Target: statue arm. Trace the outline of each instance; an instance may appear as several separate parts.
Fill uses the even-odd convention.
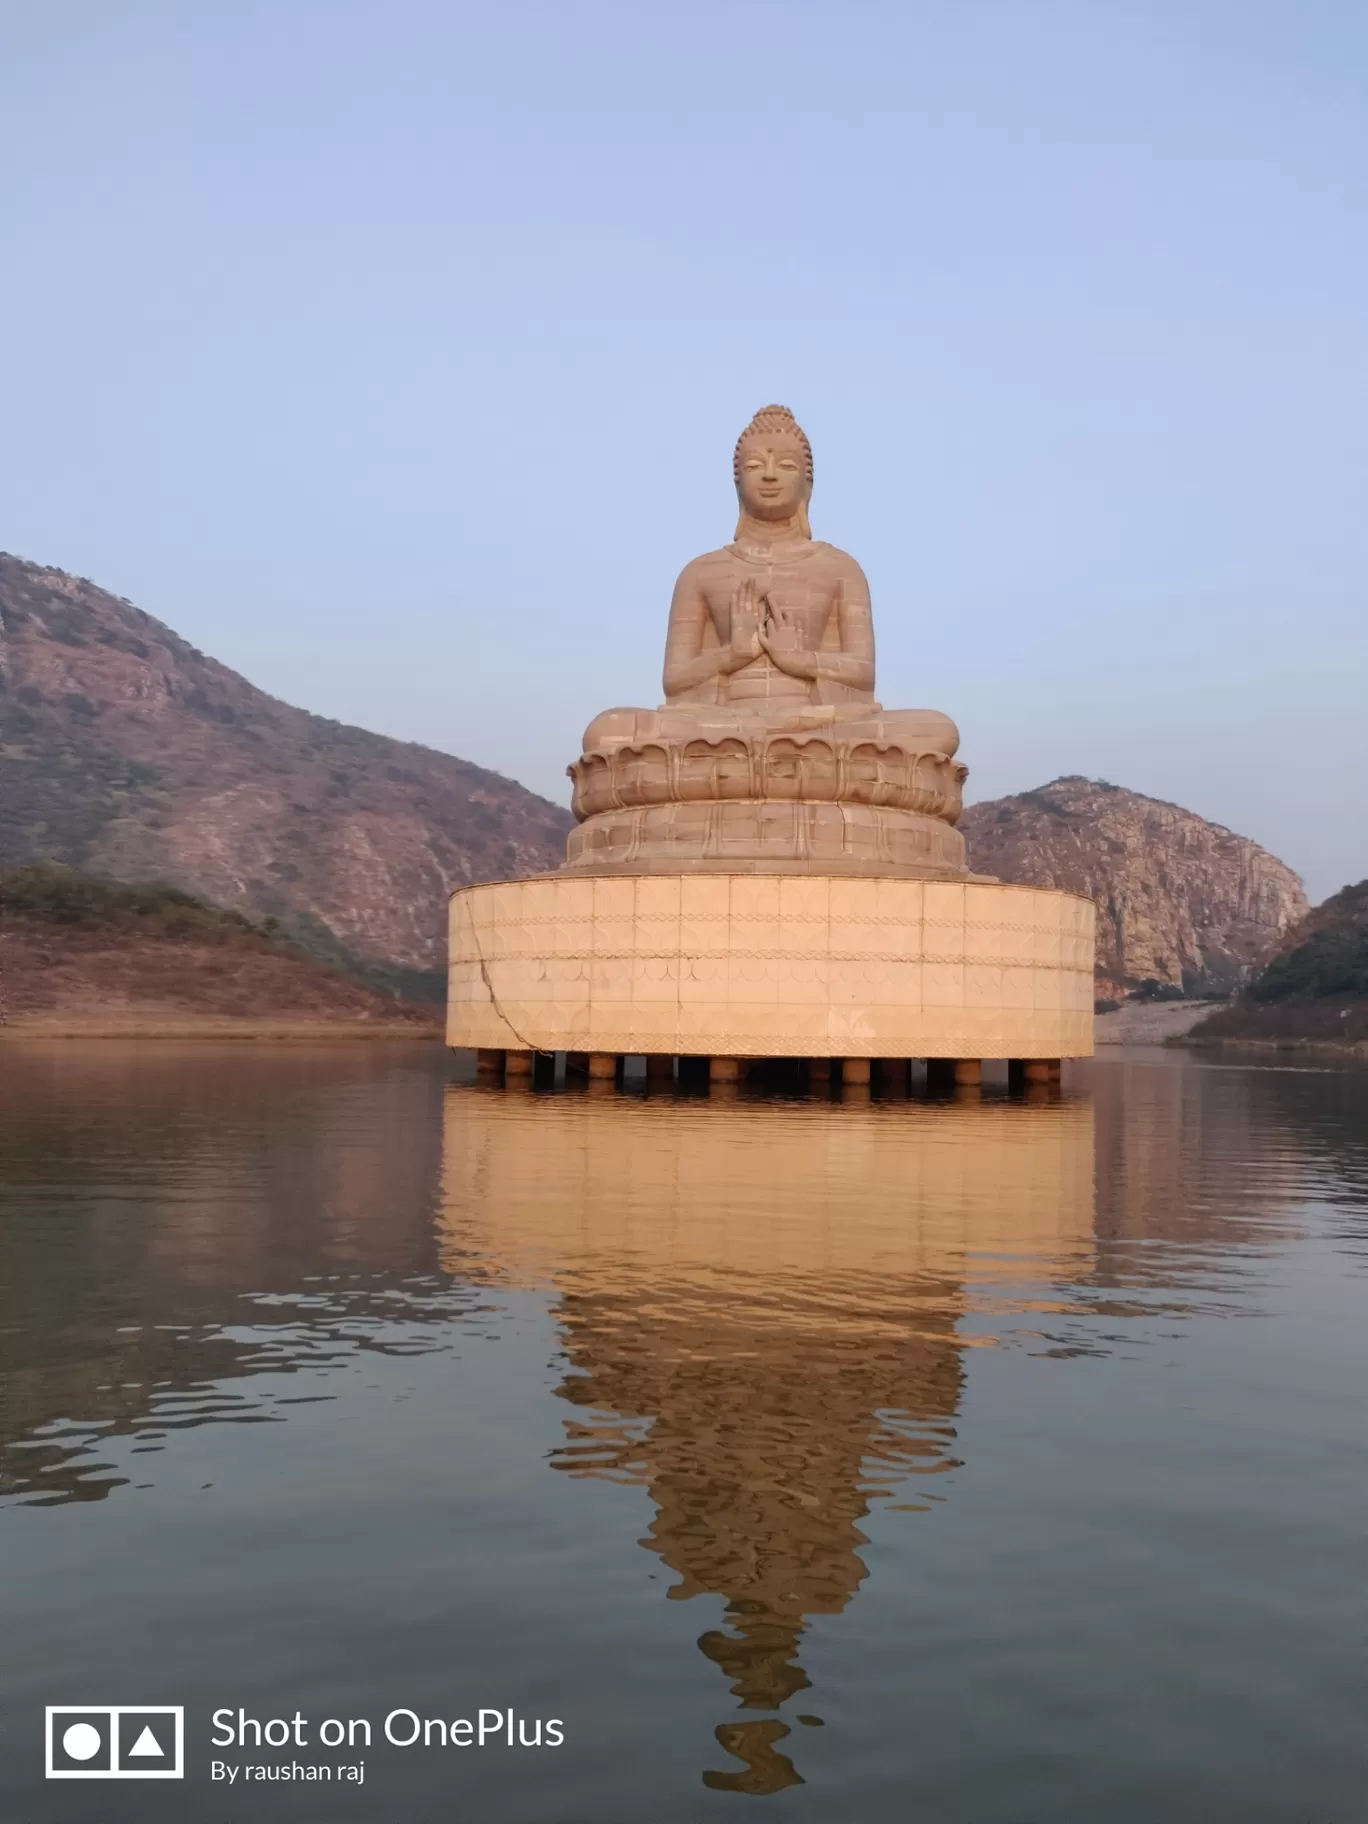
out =
[[[839,649],[814,651],[789,643],[783,636],[785,630],[796,625],[796,617],[782,610],[778,618],[778,634],[773,626],[760,629],[759,640],[778,667],[791,675],[814,682],[830,681],[861,695],[872,697],[874,678],[874,643],[868,585],[860,569],[851,561],[850,573],[837,580],[831,613]]]
[[[738,668],[760,652],[755,631],[761,609],[755,585],[744,582],[732,603],[732,641],[708,644],[709,633],[717,639],[706,597],[695,568],[691,565],[682,573],[675,588],[668,625],[663,682],[667,702]]]
[[[666,701],[716,677],[721,670],[725,652],[720,646],[711,650],[704,650],[705,637],[710,621],[706,600],[691,565],[681,575],[676,585],[669,614],[663,680]]]
[[[872,614],[868,584],[857,566],[852,566],[854,575],[838,583],[833,610],[840,642],[839,653],[820,652],[817,656],[817,676],[862,692],[873,693],[875,674],[875,656]]]

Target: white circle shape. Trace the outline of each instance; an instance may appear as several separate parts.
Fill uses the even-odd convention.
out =
[[[62,1738],[64,1752],[73,1759],[84,1762],[89,1760],[99,1753],[103,1745],[102,1738],[98,1730],[88,1723],[76,1723],[67,1728]]]

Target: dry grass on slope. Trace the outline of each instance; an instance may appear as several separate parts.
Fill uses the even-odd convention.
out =
[[[255,1026],[397,1029],[423,1038],[438,1030],[437,1009],[398,1001],[317,962],[272,930],[171,888],[119,886],[47,864],[0,871],[0,1026],[12,1029],[129,1030],[245,1022]]]

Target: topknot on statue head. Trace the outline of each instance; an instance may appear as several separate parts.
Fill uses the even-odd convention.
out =
[[[811,447],[806,435],[787,406],[772,404],[759,409],[738,438],[734,454],[734,478],[739,480],[742,449],[748,439],[767,436],[786,435],[796,440],[802,450],[806,479],[810,485],[813,478],[813,463]]]

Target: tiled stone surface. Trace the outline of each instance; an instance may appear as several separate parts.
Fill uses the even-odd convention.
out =
[[[748,875],[601,877],[550,876],[463,889],[451,898],[448,1042],[452,1045],[755,1056],[1059,1057],[1092,1054],[1094,907],[1086,899],[1053,891],[990,883]]]

